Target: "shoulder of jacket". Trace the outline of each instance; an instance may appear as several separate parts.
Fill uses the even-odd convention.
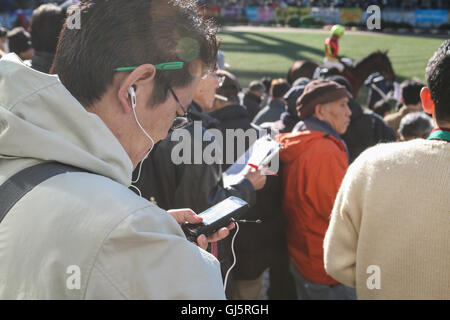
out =
[[[384,119],[385,122],[389,122],[396,121],[400,118],[403,117],[402,111],[398,111],[392,114],[387,115]]]
[[[66,200],[79,202],[80,200],[85,199],[85,203],[87,207],[94,208],[100,212],[106,208],[112,212],[130,213],[138,209],[151,205],[149,201],[139,196],[127,187],[107,177],[96,174],[81,172],[73,172],[67,174],[54,177],[52,182],[67,195]]]
[[[399,142],[381,143],[366,150],[353,162],[361,166],[376,168],[382,171],[386,170],[387,166],[391,166],[396,164],[403,165],[407,163],[409,157],[414,159],[419,153],[428,154],[427,144],[427,140],[420,139],[410,140],[412,141]]]

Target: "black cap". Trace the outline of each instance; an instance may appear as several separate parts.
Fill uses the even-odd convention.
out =
[[[307,83],[303,83],[305,84],[293,86],[284,96],[284,98],[287,104],[287,111],[292,114],[292,115],[297,116],[297,112],[296,107],[297,109],[296,103],[298,99],[303,93]]]

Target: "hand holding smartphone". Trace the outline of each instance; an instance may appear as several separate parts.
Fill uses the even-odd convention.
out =
[[[249,206],[247,202],[237,197],[231,196],[198,215],[204,219],[200,224],[183,223],[182,228],[188,240],[195,242],[198,237],[202,234],[208,237],[224,227],[226,227],[231,223],[233,218],[237,220],[245,213]]]

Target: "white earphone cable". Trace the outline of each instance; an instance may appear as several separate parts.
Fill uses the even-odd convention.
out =
[[[232,241],[231,246],[233,257],[233,263],[231,267],[228,270],[225,277],[224,282],[224,288],[226,291],[227,285],[227,283],[229,274],[234,267],[236,263],[236,257],[234,249],[234,242],[237,235],[239,231],[239,225],[236,221],[234,222],[236,225],[236,231],[233,237]]]
[[[141,171],[142,165],[145,159],[147,159],[147,158],[153,149],[154,145],[154,141],[152,138],[145,130],[142,126],[137,117],[135,110],[135,106],[132,107],[132,108],[135,119],[139,127],[142,131],[152,143],[152,145],[150,149],[144,158],[140,163],[139,168],[137,179],[131,182],[134,183],[138,182],[141,174]],[[140,195],[142,195],[141,194],[140,190],[136,187],[132,185],[132,187],[133,187],[138,190]]]

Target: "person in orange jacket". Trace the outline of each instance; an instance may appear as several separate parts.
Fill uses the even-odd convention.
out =
[[[297,101],[297,110],[301,121],[297,124],[292,133],[283,134],[278,137],[284,148],[280,152],[280,159],[283,164],[282,178],[283,188],[283,211],[287,219],[287,237],[289,253],[292,264],[291,268],[296,284],[299,299],[356,299],[354,290],[339,283],[325,273],[323,258],[323,242],[328,226],[335,198],[349,163],[348,151],[345,143],[339,135],[345,133],[350,122],[351,111],[348,106],[348,101],[351,96],[344,86],[328,80],[314,80],[307,85],[304,92]]]

